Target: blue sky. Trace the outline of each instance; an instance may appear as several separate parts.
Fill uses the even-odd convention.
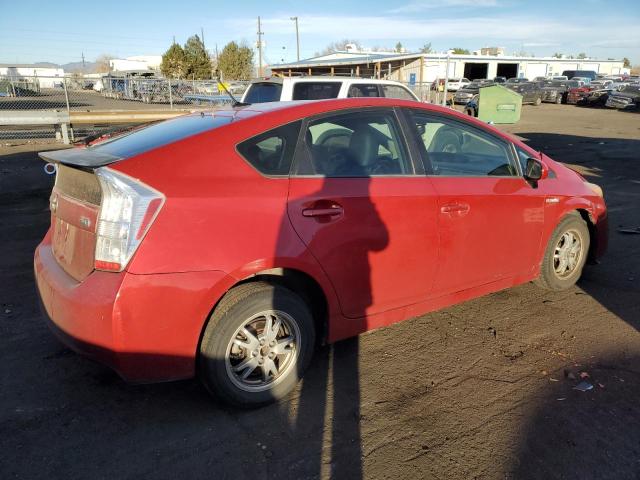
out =
[[[163,53],[174,38],[181,43],[203,28],[207,48],[212,50],[216,42],[220,49],[230,40],[245,41],[253,45],[256,38],[256,16],[262,16],[267,63],[295,61],[295,31],[291,16],[299,16],[301,58],[310,57],[329,43],[348,37],[359,40],[365,47],[394,46],[398,40],[411,52],[428,41],[436,51],[459,46],[473,50],[485,46],[504,46],[509,54],[523,50],[538,55],[550,55],[556,52],[576,55],[581,52],[595,58],[630,58],[634,64],[640,64],[640,0],[584,0],[569,3],[556,0],[519,1],[515,0],[365,0],[358,1],[252,0],[234,2],[182,0],[79,1],[75,0],[2,2],[0,21],[0,63],[48,61],[62,64],[80,60],[83,51],[87,60],[93,60],[104,52],[118,57]]]

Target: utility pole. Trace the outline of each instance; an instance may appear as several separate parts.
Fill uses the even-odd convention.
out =
[[[201,26],[201,40],[203,45],[203,49],[206,51],[205,43],[204,38],[203,28]]]
[[[296,16],[294,17],[290,17],[290,20],[294,21],[295,23],[296,36],[297,54],[297,60],[299,63],[300,59],[300,51],[299,36],[298,21],[298,17]]]
[[[262,57],[262,37],[263,33],[261,30],[261,20],[259,15],[258,18],[258,29],[257,33],[258,39],[258,44],[257,42],[259,57],[259,63],[258,76],[261,77],[263,76]]]
[[[82,71],[84,74],[85,70],[85,57],[83,51],[82,53]]]

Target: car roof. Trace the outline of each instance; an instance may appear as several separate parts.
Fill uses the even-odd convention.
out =
[[[364,83],[375,84],[385,84],[402,85],[402,83],[396,81],[358,77],[322,76],[295,76],[291,77],[270,77],[252,80],[251,83],[275,83],[282,84],[287,83],[326,82]]]

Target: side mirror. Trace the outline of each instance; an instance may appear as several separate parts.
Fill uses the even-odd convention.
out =
[[[544,179],[548,177],[549,170],[546,164],[539,160],[532,158],[527,158],[526,168],[524,174],[524,178],[530,183],[533,188],[537,188],[537,182]]]

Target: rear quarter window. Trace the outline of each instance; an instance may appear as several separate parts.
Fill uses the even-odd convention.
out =
[[[252,166],[262,174],[266,176],[285,176],[289,174],[301,124],[301,120],[289,124],[278,127],[244,141],[237,145],[237,149],[241,156]]]
[[[342,82],[298,82],[294,84],[293,89],[292,100],[317,100],[337,98],[342,84]]]
[[[389,98],[393,98],[407,100],[416,101],[416,99],[408,90],[403,87],[396,85],[387,85],[383,84],[382,89],[385,97]]]

